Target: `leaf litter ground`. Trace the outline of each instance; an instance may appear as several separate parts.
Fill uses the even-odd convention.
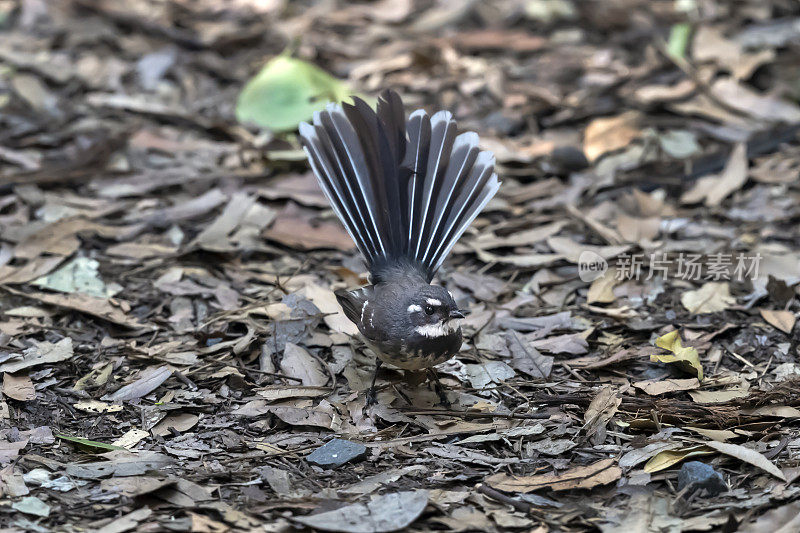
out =
[[[78,0],[58,3],[0,2],[0,367],[3,397],[0,403],[0,525],[24,531],[286,531],[299,527],[346,531],[432,530],[619,531],[759,531],[797,528],[800,439],[800,369],[797,322],[800,273],[800,180],[798,30],[800,11],[789,2],[548,1],[319,3],[249,1],[177,3]],[[362,412],[373,360],[338,309],[331,290],[365,283],[363,267],[308,171],[294,137],[259,134],[235,122],[237,94],[264,62],[293,42],[297,53],[367,95],[392,86],[414,107],[448,108],[496,154],[504,187],[453,252],[441,278],[469,314],[463,351],[439,368],[453,406],[444,409],[422,377],[388,370],[379,377],[379,406]],[[691,460],[709,464],[726,485],[712,494],[686,481]],[[609,265],[590,280],[581,273],[587,264]]]

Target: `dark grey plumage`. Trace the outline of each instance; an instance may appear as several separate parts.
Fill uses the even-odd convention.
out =
[[[362,99],[354,98],[354,104],[331,105],[314,115],[313,124],[300,124],[300,136],[313,170],[333,208],[367,262],[373,284],[354,291],[337,291],[336,295],[347,317],[358,325],[360,332],[381,358],[402,368],[425,368],[447,359],[460,348],[462,331],[452,321],[463,316],[449,292],[429,283],[457,240],[499,188],[492,153],[478,150],[478,137],[474,132],[458,134],[456,124],[449,112],[441,111],[430,117],[422,110],[414,111],[406,121],[401,98],[394,91],[386,91],[380,96],[375,112]]]

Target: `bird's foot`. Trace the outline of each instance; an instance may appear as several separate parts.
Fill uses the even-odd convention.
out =
[[[437,374],[434,369],[429,369],[429,377],[433,385],[434,391],[437,395],[439,399],[439,405],[445,408],[450,408],[452,404],[450,402],[444,387],[441,383]]]

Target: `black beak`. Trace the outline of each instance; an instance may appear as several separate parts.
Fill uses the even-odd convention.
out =
[[[460,319],[465,318],[466,315],[463,311],[456,309],[450,311],[449,316],[450,319]]]

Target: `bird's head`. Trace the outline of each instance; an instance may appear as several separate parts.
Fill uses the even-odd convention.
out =
[[[415,333],[425,337],[433,338],[450,335],[458,330],[458,319],[464,318],[465,314],[459,309],[452,295],[444,287],[435,285],[427,285],[421,287],[408,299],[406,307],[407,315]]]

